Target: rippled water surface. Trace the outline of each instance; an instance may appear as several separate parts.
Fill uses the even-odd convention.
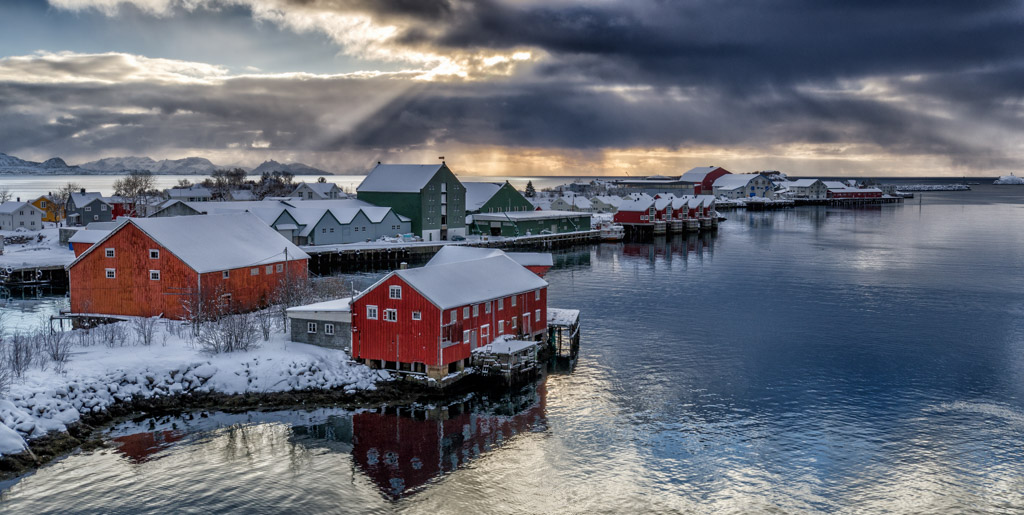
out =
[[[549,275],[551,306],[582,309],[584,333],[579,362],[573,373],[552,373],[544,383],[503,399],[463,398],[445,406],[352,413],[333,411],[197,415],[183,419],[143,421],[113,429],[111,448],[76,454],[5,487],[0,511],[15,513],[80,512],[123,513],[182,511],[488,513],[762,512],[1021,512],[1024,508],[1024,232],[1024,188],[980,186],[966,193],[929,193],[902,206],[860,209],[803,208],[771,213],[729,212],[716,237],[660,240],[652,244],[606,244],[559,254]]]

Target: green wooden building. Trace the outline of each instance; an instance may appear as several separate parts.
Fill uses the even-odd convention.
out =
[[[466,219],[466,189],[445,164],[434,165],[378,164],[357,188],[357,198],[375,205],[391,207],[395,212],[411,219],[411,232],[422,237],[424,241],[448,240],[455,236],[465,236],[467,232]]]
[[[524,196],[509,183],[505,181],[504,183],[480,182],[464,182],[463,185],[466,189],[466,210],[468,214],[525,211],[534,211],[534,207]]]
[[[479,213],[472,216],[473,221],[472,232],[476,234],[511,237],[532,235],[564,233],[591,230],[591,217],[589,213],[561,211],[519,211],[517,212]]]

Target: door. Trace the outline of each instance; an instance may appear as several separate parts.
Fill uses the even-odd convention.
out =
[[[471,346],[471,350],[477,348],[478,346],[477,334],[477,330],[475,329],[471,331],[471,336],[470,340]]]
[[[528,314],[523,315],[523,322],[522,326],[523,328],[523,332],[528,338],[531,334],[530,314],[526,313]]]
[[[481,336],[480,345],[486,345],[490,342],[489,333],[489,324],[486,324],[481,327]]]

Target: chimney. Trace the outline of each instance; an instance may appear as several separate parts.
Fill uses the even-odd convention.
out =
[[[83,194],[87,191],[86,190],[85,188],[81,188],[80,191],[81,194]]]
[[[16,198],[16,202],[20,202],[20,196]]]
[[[403,262],[400,263],[399,267],[401,270],[405,270],[408,269],[408,263],[403,261]]]

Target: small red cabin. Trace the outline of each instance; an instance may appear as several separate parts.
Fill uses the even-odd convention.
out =
[[[374,367],[423,374],[436,379],[465,369],[473,349],[487,344],[500,334],[533,340],[543,336],[547,328],[547,282],[509,257],[500,254],[477,259],[448,262],[392,272],[353,299],[351,311],[352,323],[352,358]]]
[[[157,218],[129,219],[83,252],[68,266],[71,312],[123,316],[161,316],[178,319],[185,318],[189,301],[213,301],[234,311],[247,311],[267,305],[276,295],[279,288],[306,281],[308,255],[251,213]]]
[[[623,201],[613,218],[616,223],[625,224],[648,224],[653,223],[657,214],[657,210],[655,206],[655,200],[649,197],[645,197],[637,200]]]

